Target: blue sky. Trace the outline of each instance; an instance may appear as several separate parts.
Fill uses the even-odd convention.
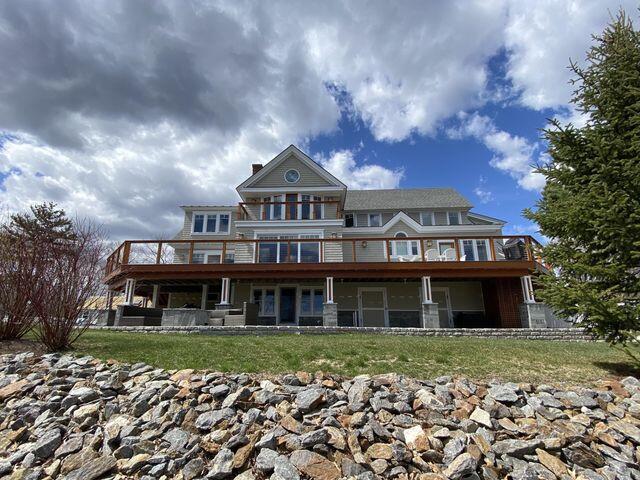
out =
[[[400,1],[330,0],[323,2],[280,0],[262,2],[157,0],[90,2],[44,0],[40,2],[0,2],[0,172],[0,213],[21,210],[36,202],[55,201],[71,214],[90,217],[106,227],[113,239],[171,236],[181,227],[183,204],[234,204],[239,200],[234,188],[248,176],[252,163],[265,163],[290,144],[296,144],[352,188],[454,187],[467,197],[479,212],[509,221],[505,232],[534,233],[537,229],[520,215],[523,209],[534,205],[545,182],[530,166],[546,159],[540,131],[551,116],[578,123],[585,120],[570,107],[569,58],[582,64],[593,34],[600,33],[620,7],[637,17],[636,2],[629,0],[502,0]]]

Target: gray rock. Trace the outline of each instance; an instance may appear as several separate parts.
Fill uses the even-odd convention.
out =
[[[230,390],[230,387],[225,384],[221,384],[211,387],[210,391],[209,392],[214,398],[218,398],[225,397],[227,396]]]
[[[211,468],[206,478],[220,479],[228,477],[232,474],[233,468],[233,458],[234,456],[232,451],[226,448],[222,448],[213,459]]]
[[[443,472],[446,477],[452,480],[457,480],[474,473],[477,467],[477,460],[473,456],[468,453],[463,453],[454,459]]]
[[[274,469],[275,461],[280,455],[275,451],[267,448],[263,448],[260,452],[256,458],[255,463],[255,468],[263,473],[271,473]]]
[[[180,450],[184,448],[188,441],[190,436],[188,432],[180,428],[174,428],[166,433],[162,438],[170,444],[170,449],[175,450]]]
[[[300,438],[301,445],[306,448],[312,447],[318,444],[325,443],[329,440],[330,436],[326,429],[322,428],[322,429],[315,430],[302,435]]]
[[[203,430],[209,430],[216,426],[225,419],[229,420],[234,417],[236,413],[233,409],[229,408],[224,408],[220,410],[214,410],[206,412],[200,415],[196,420],[195,425],[198,429]]]
[[[1,462],[0,460],[0,475],[3,475],[9,473],[12,469],[12,463],[6,460],[2,460]]]
[[[32,452],[37,458],[44,459],[48,458],[53,455],[56,450],[62,443],[62,436],[59,429],[51,429],[44,433],[37,441]]]
[[[300,476],[295,466],[289,462],[287,458],[283,456],[278,456],[274,462],[274,473],[273,475],[277,477],[272,480],[300,480]]]
[[[494,385],[488,389],[488,395],[500,402],[511,403],[518,401],[518,395],[515,390],[516,389],[505,385]]]
[[[309,388],[299,391],[295,398],[295,404],[301,412],[306,412],[312,410],[321,404],[324,400],[324,390],[319,388]]]
[[[206,463],[200,458],[195,458],[186,463],[182,470],[182,473],[184,480],[191,480],[199,476],[202,472]]]
[[[116,467],[116,459],[112,456],[102,456],[87,463],[78,469],[73,471],[67,476],[67,480],[93,480],[99,478],[112,470]]]
[[[508,455],[516,457],[535,453],[535,449],[543,447],[544,443],[541,439],[524,440],[510,439],[496,442],[492,446],[492,450],[498,455]]]

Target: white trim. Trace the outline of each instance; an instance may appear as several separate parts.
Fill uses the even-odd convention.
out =
[[[269,187],[247,188],[239,189],[238,192],[265,193],[291,193],[292,187],[288,187]],[[300,186],[296,186],[295,189],[298,192],[317,192],[319,193],[340,191],[341,192],[346,189],[342,187],[326,186],[308,187]]]
[[[526,276],[520,277],[521,281],[521,285],[523,290],[523,294],[524,302],[529,304],[536,303],[534,295],[534,291],[530,274]]]
[[[231,211],[221,211],[217,212],[205,211],[193,211],[191,214],[191,235],[199,236],[200,235],[223,236],[230,234],[233,219]],[[195,215],[200,215],[204,216],[203,225],[203,232],[197,232],[194,230],[195,224]],[[216,216],[216,229],[214,232],[210,232],[206,231],[206,226],[209,216]],[[228,231],[220,231],[220,215],[228,215]]]
[[[472,247],[474,259],[465,258],[466,261],[480,261],[478,253],[477,242],[483,242],[485,245],[486,253],[488,262],[494,260],[491,255],[489,240],[480,238],[478,239],[463,239],[459,240],[459,249],[461,257],[466,255],[464,248],[464,241],[472,241]]]
[[[324,238],[324,230],[295,230],[291,231],[275,230],[261,230],[254,232],[254,239],[258,239],[258,235],[295,235],[293,234],[302,235],[318,235],[322,238]]]
[[[362,298],[361,293],[365,291],[381,291],[383,294],[383,308],[366,308],[369,310],[383,310],[384,314],[384,326],[387,327],[389,326],[388,310],[387,293],[387,287],[357,287],[358,305],[358,313],[360,317],[360,323],[364,328],[364,317],[363,312],[364,308],[362,304]]]
[[[123,304],[126,305],[134,305],[135,290],[136,284],[136,279],[132,278],[127,278],[125,282],[125,289],[124,294],[125,298]]]
[[[160,286],[159,284],[155,284],[153,285],[152,298],[152,308],[157,308],[159,296]]]
[[[467,214],[467,218],[472,217],[491,222],[498,225],[504,225],[507,223],[506,221],[485,215],[480,214],[473,212],[468,211]]]
[[[325,291],[326,293],[325,298],[325,302],[329,304],[333,304],[334,302],[334,281],[333,277],[327,277],[326,280],[326,286]]]
[[[433,304],[432,296],[431,277],[429,276],[423,276],[421,280],[422,280],[422,291],[421,289],[422,294],[423,304]]]
[[[295,184],[299,182],[301,178],[301,174],[300,174],[299,170],[298,170],[294,168],[289,168],[284,172],[283,177],[286,183],[291,184]],[[289,181],[287,178],[287,173],[291,172],[291,171],[295,172],[297,175],[297,179],[294,181]]]
[[[429,226],[422,226],[403,212],[399,212],[388,222],[381,227],[357,227],[345,228],[343,234],[344,238],[348,238],[348,235],[363,233],[364,234],[384,234],[394,225],[402,220],[406,225],[417,233],[432,234],[449,234],[454,235],[462,233],[470,233],[490,236],[495,235],[499,236],[503,233],[500,225],[472,225],[468,224],[451,226],[447,225]]]
[[[252,183],[256,183],[292,155],[314,171],[329,183],[333,184],[341,189],[346,189],[346,185],[336,178],[314,161],[310,157],[293,145],[290,145],[270,161],[259,171],[251,176],[237,187],[236,190],[239,191],[247,189]],[[257,189],[251,189],[253,192]]]

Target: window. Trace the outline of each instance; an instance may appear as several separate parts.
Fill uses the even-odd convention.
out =
[[[282,217],[282,204],[277,202],[282,202],[282,195],[278,195],[273,197],[272,198],[273,204],[271,204],[271,214],[270,218],[273,219],[281,219]]]
[[[194,213],[193,216],[192,233],[199,234],[225,234],[229,233],[230,221],[230,213]]]
[[[392,257],[403,257],[410,256],[419,255],[419,248],[417,240],[394,240],[391,244],[391,251]],[[407,234],[404,232],[399,232],[395,234],[395,238],[407,238]]]
[[[194,251],[192,259],[192,263],[199,264],[217,264],[221,263],[221,258],[222,254],[221,250],[213,250],[209,251]],[[225,259],[224,263],[234,263],[234,252],[225,252]]]
[[[346,213],[345,216],[345,227],[354,227],[354,215],[351,213]]]
[[[321,219],[324,217],[323,213],[323,209],[324,207],[322,203],[314,203],[313,206],[313,218],[316,219]],[[314,196],[312,197],[314,202],[322,202],[322,197],[320,196]]]
[[[297,219],[298,217],[297,213],[298,207],[297,203],[298,199],[298,194],[287,194],[286,197],[287,204],[286,207],[286,219]]]
[[[454,211],[456,212],[447,212],[448,216],[448,224],[451,225],[458,225],[461,223],[460,220],[460,212]]]
[[[301,198],[302,198],[301,211],[301,216],[300,218],[304,220],[306,219],[310,219],[311,211],[311,204],[309,203],[311,199],[311,195],[302,195]]]
[[[285,177],[286,182],[291,183],[296,183],[298,182],[300,178],[300,174],[297,170],[293,169],[290,169],[285,172],[284,178]]]
[[[381,214],[379,213],[372,213],[368,214],[368,226],[371,227],[377,227],[381,226]]]
[[[300,239],[320,239],[320,234],[296,234],[294,235],[258,235],[259,242],[258,243],[258,263],[318,263],[320,260],[320,242],[300,242],[294,241]]]
[[[323,314],[324,300],[323,290],[320,288],[310,289],[304,288],[301,290],[300,305],[300,316],[318,316]]]
[[[483,239],[477,239],[473,240],[460,240],[462,250],[466,261],[489,261],[488,247],[487,240]]]
[[[260,316],[275,316],[275,289],[271,288],[265,288],[261,289],[255,289],[253,292],[254,303],[259,306],[258,310]]]
[[[438,247],[438,254],[443,255],[445,250],[450,249],[454,249],[455,247],[454,241],[450,240],[447,240],[443,241],[437,241]]]
[[[424,226],[431,226],[435,224],[433,216],[433,212],[421,212],[420,214],[421,224]]]

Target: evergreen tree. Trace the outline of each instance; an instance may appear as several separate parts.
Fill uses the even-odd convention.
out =
[[[12,214],[8,223],[4,228],[4,232],[10,239],[21,240],[28,243],[35,242],[46,244],[56,243],[61,240],[74,240],[73,222],[66,215],[64,210],[57,208],[56,204],[52,202],[32,205],[29,212]]]
[[[538,223],[542,234],[551,239],[541,253],[554,270],[554,275],[541,276],[539,296],[560,315],[573,318],[578,325],[621,348],[640,364],[639,338],[640,332],[640,35],[624,12],[620,12],[602,34],[593,38],[594,44],[588,52],[584,68],[573,62],[570,67],[576,77],[573,81],[576,86],[572,100],[578,110],[589,119],[581,128],[553,121],[544,134],[549,146],[550,161],[537,169],[548,180],[534,211],[526,209],[525,216]]]

